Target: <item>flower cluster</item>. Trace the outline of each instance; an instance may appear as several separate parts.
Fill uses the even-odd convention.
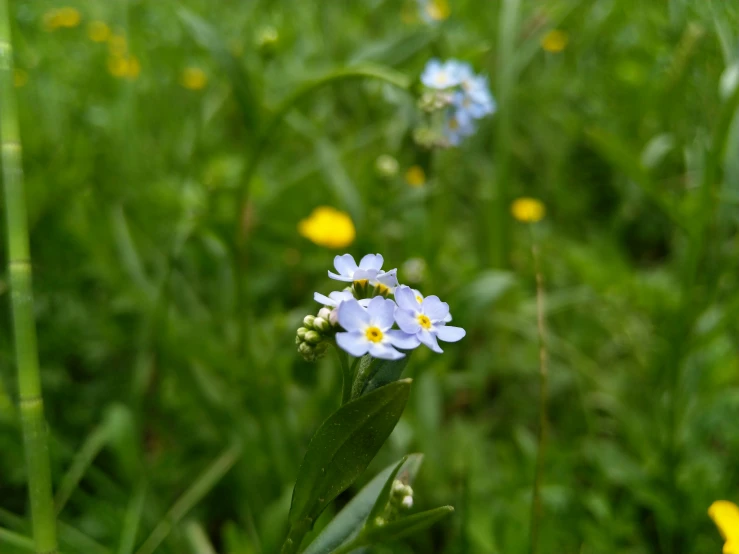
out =
[[[442,62],[437,59],[432,59],[426,65],[420,79],[426,89],[421,99],[421,106],[427,111],[443,114],[440,123],[443,141],[446,145],[457,146],[465,138],[475,133],[475,122],[495,112],[496,106],[485,76],[476,75],[469,64],[453,59]]]
[[[405,353],[423,344],[435,352],[442,353],[438,341],[455,342],[466,336],[463,328],[447,325],[452,319],[448,305],[435,296],[424,297],[419,291],[398,283],[396,268],[385,272],[382,268],[384,260],[381,254],[369,254],[363,257],[358,264],[351,255],[345,254],[334,258],[336,272],[328,271],[328,276],[332,279],[349,284],[345,290],[331,292],[328,296],[318,293],[314,293],[314,299],[323,305],[317,316],[306,316],[296,338],[299,352],[309,361],[315,360],[324,354],[328,345],[332,343],[353,356],[358,357],[368,354],[375,358],[394,360],[404,357]]]

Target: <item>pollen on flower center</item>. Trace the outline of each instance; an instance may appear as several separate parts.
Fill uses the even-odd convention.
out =
[[[421,314],[419,315],[418,315],[417,319],[419,323],[424,329],[429,329],[431,326],[431,322],[427,315]]]
[[[415,297],[417,301],[419,304],[423,302],[423,298],[419,295],[418,295]]]
[[[372,326],[367,328],[365,334],[368,340],[376,343],[381,341],[383,337],[383,332],[377,327]]]

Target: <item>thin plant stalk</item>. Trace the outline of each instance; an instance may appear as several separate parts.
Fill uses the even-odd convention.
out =
[[[38,554],[57,554],[57,546],[55,512],[52,493],[47,431],[44,412],[38,359],[32,288],[32,272],[22,166],[21,147],[17,112],[13,88],[13,53],[7,0],[0,0],[0,141],[5,198],[8,245],[8,271],[10,279],[15,347],[19,392],[19,406],[24,444],[35,549]]]
[[[540,532],[540,521],[542,516],[541,491],[544,469],[545,452],[548,436],[548,354],[546,346],[545,299],[543,277],[540,266],[538,245],[532,227],[532,256],[534,264],[536,283],[536,299],[537,331],[539,346],[539,379],[540,383],[539,404],[539,424],[531,511],[530,528],[530,554],[537,554]]]
[[[346,404],[351,398],[354,370],[354,364],[350,365],[348,359],[348,355],[336,345],[335,349],[342,369],[342,398],[341,405]]]

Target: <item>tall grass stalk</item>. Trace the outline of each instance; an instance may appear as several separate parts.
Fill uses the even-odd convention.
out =
[[[545,309],[544,303],[545,299],[543,279],[539,258],[539,251],[532,225],[532,256],[535,270],[536,286],[536,298],[537,332],[539,343],[539,377],[540,383],[539,406],[539,424],[536,461],[532,498],[530,529],[530,554],[536,554],[538,550],[540,523],[542,510],[541,501],[541,489],[543,477],[545,453],[548,434],[548,356],[546,342]]]
[[[37,348],[32,287],[32,274],[21,158],[21,147],[18,120],[13,87],[13,53],[7,0],[0,0],[0,143],[5,194],[8,247],[8,270],[10,279],[16,359],[18,375],[19,403],[25,450],[34,541],[37,554],[56,554],[57,548],[55,513],[52,494],[46,423],[44,417]]]

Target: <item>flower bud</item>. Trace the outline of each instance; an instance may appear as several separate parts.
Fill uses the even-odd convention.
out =
[[[408,509],[412,508],[413,504],[413,497],[411,496],[405,496],[402,500],[401,504],[403,508]]]
[[[305,335],[308,330],[304,327],[300,327],[297,331],[297,336],[301,339],[299,340],[303,340]]]
[[[298,352],[304,356],[304,358],[309,359],[306,357],[310,356],[313,356],[314,352],[314,348],[312,346],[305,342],[301,342],[301,343],[298,347]]]
[[[296,335],[295,340],[296,345],[299,345],[302,341],[301,337]]]
[[[375,168],[379,176],[385,178],[390,178],[394,177],[398,174],[399,164],[396,158],[386,154],[385,154],[378,157],[375,162]]]
[[[313,324],[314,329],[320,332],[326,332],[330,330],[331,326],[329,322],[325,319],[321,317],[316,317]]]
[[[329,321],[333,327],[338,325],[338,310],[339,309],[335,308],[331,311],[329,318]]]
[[[303,322],[306,328],[311,329],[313,328],[313,323],[315,319],[315,316],[311,315],[307,315],[303,320]]]
[[[312,330],[305,333],[304,339],[307,343],[314,344],[314,345],[320,343],[324,338],[317,332]]]
[[[324,307],[320,309],[318,313],[318,317],[328,321],[330,318],[331,309],[326,307]]]

